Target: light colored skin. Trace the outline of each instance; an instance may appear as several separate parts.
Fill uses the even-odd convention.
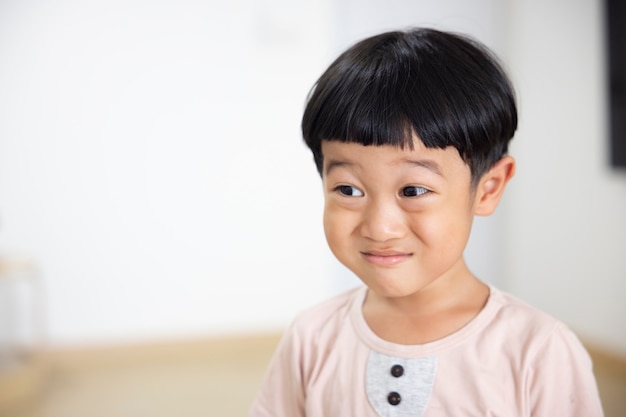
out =
[[[381,338],[399,344],[422,344],[442,338],[462,328],[482,309],[489,295],[489,289],[470,272],[463,258],[463,254],[475,215],[489,215],[496,209],[506,185],[515,172],[515,160],[506,155],[483,175],[476,186],[472,187],[470,169],[454,148],[428,149],[415,137],[413,150],[386,146],[364,146],[360,144],[322,141],[324,164],[322,174],[325,198],[324,229],[330,249],[339,260],[370,288],[362,309],[368,325]]]

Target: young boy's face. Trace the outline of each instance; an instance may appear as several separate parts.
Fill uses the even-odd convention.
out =
[[[414,150],[404,150],[391,146],[364,146],[359,144],[328,141],[322,142],[323,166],[323,180],[325,196],[324,227],[328,243],[335,256],[352,271],[374,292],[383,297],[402,297],[414,294],[436,282],[451,282],[469,273],[462,258],[469,235],[475,211],[476,195],[472,187],[470,170],[454,148],[438,149],[427,149],[420,140],[415,140]]]

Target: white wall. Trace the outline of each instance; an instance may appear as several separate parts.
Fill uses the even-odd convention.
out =
[[[626,172],[609,168],[602,12],[600,0],[515,0],[511,2],[508,57],[519,92],[521,112],[521,125],[512,150],[518,160],[518,172],[509,190],[506,202],[507,223],[506,266],[507,288],[525,299],[562,319],[584,338],[626,353],[626,192]]]
[[[45,283],[49,342],[59,346],[212,335],[283,327],[296,311],[358,282],[331,258],[322,236],[320,183],[310,157],[300,139],[299,122],[307,90],[335,55],[359,38],[383,30],[420,24],[470,33],[501,54],[519,86],[522,125],[513,147],[520,169],[496,216],[478,220],[466,255],[476,274],[521,296],[560,317],[584,334],[625,349],[623,330],[624,260],[624,176],[610,171],[606,164],[599,11],[594,1],[403,0],[379,1],[334,0],[196,1],[15,0],[0,3],[0,252],[29,255],[39,263]]]
[[[325,246],[318,220],[321,198],[311,158],[300,141],[299,120],[307,90],[325,63],[332,17],[325,1],[207,2],[194,1],[23,0],[0,3],[0,216],[1,252],[22,254],[34,258],[41,268],[47,295],[46,316],[52,345],[72,345],[255,330],[283,325],[287,313],[321,298],[333,285],[323,259]]]

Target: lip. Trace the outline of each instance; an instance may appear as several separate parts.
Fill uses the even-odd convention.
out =
[[[393,266],[398,264],[406,260],[413,255],[409,253],[395,251],[362,251],[361,254],[369,263],[380,266]]]

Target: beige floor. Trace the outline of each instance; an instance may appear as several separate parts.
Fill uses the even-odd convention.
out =
[[[19,405],[0,410],[0,417],[212,417],[245,416],[261,380],[263,372],[278,340],[277,335],[249,338],[154,346],[147,346],[68,352],[55,355],[49,362],[47,374],[41,394]]]
[[[605,413],[605,417],[626,417],[626,358],[605,351],[594,346],[587,346],[593,360],[596,377]]]
[[[42,393],[10,407],[0,407],[0,417],[226,417],[245,416],[261,380],[263,372],[278,339],[277,335],[248,338],[153,346],[145,346],[68,352],[54,355],[49,362]],[[626,417],[626,370],[624,362],[603,354],[594,354],[599,385],[607,417]]]

